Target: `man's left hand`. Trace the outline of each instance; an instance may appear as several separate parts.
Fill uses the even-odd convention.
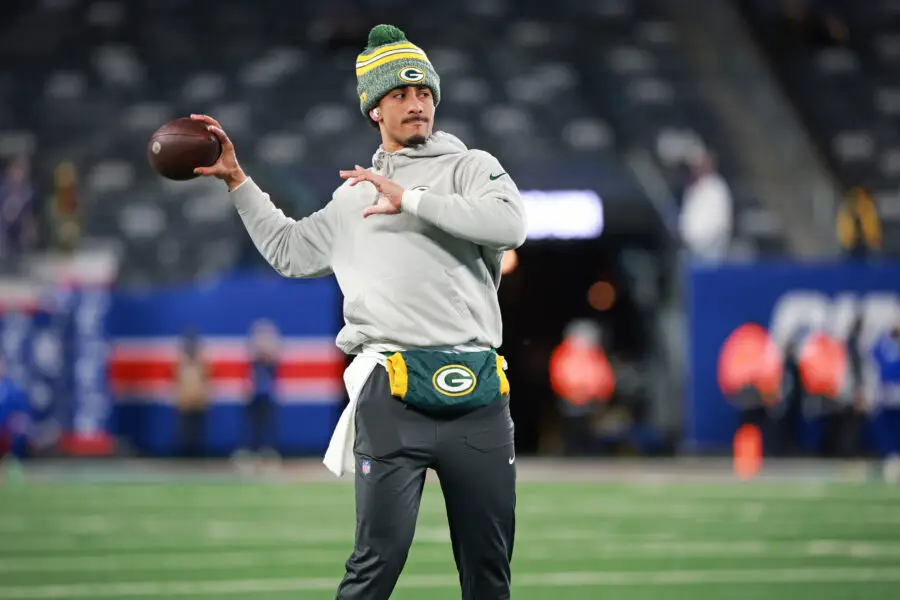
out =
[[[401,210],[401,200],[405,190],[400,185],[381,175],[357,165],[354,170],[340,171],[340,178],[349,180],[352,187],[363,181],[367,181],[374,185],[379,194],[376,204],[366,207],[363,212],[363,216],[366,217],[377,214],[398,214]]]

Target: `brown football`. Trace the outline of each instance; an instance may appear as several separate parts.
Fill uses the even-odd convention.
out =
[[[147,151],[150,164],[160,175],[171,180],[182,181],[193,179],[197,176],[193,171],[198,167],[211,166],[217,161],[221,152],[221,144],[215,134],[207,130],[207,123],[187,118],[178,118],[163,125],[150,138]]]

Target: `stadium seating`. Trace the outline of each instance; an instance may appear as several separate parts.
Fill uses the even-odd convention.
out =
[[[286,2],[278,0],[185,2],[173,0],[25,0],[4,2],[0,62],[9,66],[0,75],[0,156],[34,151],[38,184],[47,187],[53,167],[64,158],[77,161],[88,235],[120,239],[125,251],[123,282],[170,281],[216,272],[235,264],[249,248],[233,210],[221,198],[221,185],[212,181],[167,184],[151,172],[145,158],[147,136],[167,119],[191,112],[207,112],[218,117],[236,142],[243,165],[272,189],[291,190],[280,195],[286,213],[301,216],[324,204],[339,167],[368,162],[378,142],[357,111],[353,62],[373,22],[400,23],[412,39],[425,47],[442,76],[443,97],[437,125],[457,134],[471,146],[489,150],[511,169],[526,173],[531,165],[579,167],[607,199],[646,202],[645,193],[625,164],[624,156],[635,147],[649,150],[676,196],[686,180],[679,161],[700,139],[717,153],[723,174],[732,184],[738,204],[739,235],[742,211],[758,209],[736,166],[734,149],[709,111],[679,46],[678,31],[665,19],[664,0],[637,3],[624,0],[453,0],[430,4],[427,11],[411,0]],[[549,175],[531,185],[564,186],[567,180]],[[321,173],[315,185],[298,176],[298,168]]]
[[[785,4],[779,0],[742,0],[744,13],[758,34],[758,38],[767,51],[772,64],[806,124],[836,173],[847,187],[862,185],[871,190],[884,220],[884,235],[888,250],[900,251],[900,84],[900,3],[893,0],[838,0],[811,6],[804,26],[786,19]],[[839,28],[829,33],[825,19],[829,15],[836,15],[846,28],[846,39]]]

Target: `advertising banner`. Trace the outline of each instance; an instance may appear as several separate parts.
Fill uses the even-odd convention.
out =
[[[700,450],[728,451],[739,423],[737,412],[720,391],[718,376],[718,362],[723,345],[730,334],[742,325],[753,323],[764,327],[778,346],[784,348],[798,333],[819,331],[845,343],[856,318],[863,319],[857,347],[863,358],[866,394],[872,394],[872,367],[869,351],[874,340],[900,319],[900,263],[769,264],[756,263],[747,265],[695,266],[689,270],[686,290],[689,354],[684,419],[684,440],[687,447]]]
[[[324,452],[338,417],[344,395],[342,376],[345,358],[333,343],[342,321],[340,315],[340,294],[334,279],[297,280],[257,275],[237,275],[210,282],[189,284],[169,288],[135,291],[117,290],[110,309],[109,383],[115,403],[115,434],[142,455],[171,455],[177,451],[178,423],[175,388],[176,370],[185,333],[196,337],[210,379],[208,406],[201,433],[203,454],[223,456],[241,448],[246,441],[248,421],[246,407],[251,397],[250,332],[255,322],[266,319],[276,327],[280,336],[275,387],[275,408],[272,447],[285,455]]]

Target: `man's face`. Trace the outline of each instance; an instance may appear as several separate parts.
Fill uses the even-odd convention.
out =
[[[393,142],[404,147],[414,146],[423,144],[432,133],[435,106],[431,90],[426,87],[409,86],[401,88],[396,88],[382,98],[378,106],[381,116],[381,128]]]

